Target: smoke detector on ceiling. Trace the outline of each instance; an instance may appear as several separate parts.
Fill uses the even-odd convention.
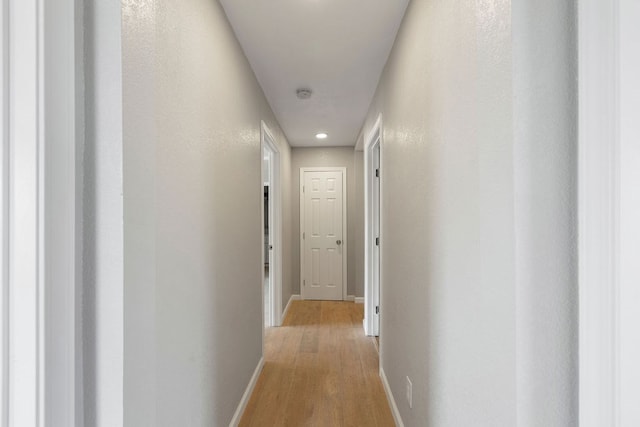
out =
[[[296,90],[296,94],[299,99],[308,99],[310,98],[312,94],[312,90],[308,88],[300,88]]]

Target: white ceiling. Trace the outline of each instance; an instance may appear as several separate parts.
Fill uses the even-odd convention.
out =
[[[409,0],[220,0],[239,41],[276,116],[292,146],[354,146]],[[295,91],[302,86],[313,90],[313,96],[307,100],[297,99]],[[330,136],[321,142],[315,138],[317,132],[326,132]]]

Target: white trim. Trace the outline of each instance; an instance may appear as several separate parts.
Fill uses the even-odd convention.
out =
[[[275,212],[270,212],[273,228],[269,233],[273,238],[273,246],[272,257],[270,260],[270,273],[273,279],[270,288],[270,303],[271,313],[270,326],[279,326],[282,321],[282,267],[283,263],[282,248],[282,189],[281,174],[280,170],[281,166],[280,153],[272,133],[264,121],[261,121],[261,165],[263,165],[263,155],[266,148],[271,151],[270,186],[270,200],[272,197]],[[263,243],[262,247],[264,252],[264,230],[261,230]],[[263,252],[261,260],[261,266],[265,257]],[[262,174],[261,172],[260,182],[263,183]]]
[[[619,295],[618,258],[619,180],[617,174],[619,167],[618,99],[618,1],[583,0],[579,4],[578,34],[579,48],[579,132],[578,192],[579,310],[579,421],[580,427],[619,426],[618,320]]]
[[[365,300],[364,297],[355,297],[354,299],[354,303],[360,304],[364,304]]]
[[[79,285],[80,261],[78,246],[81,221],[78,215],[81,143],[82,97],[78,91],[82,72],[81,34],[78,7],[75,0],[61,0],[53,7],[43,0],[10,0],[2,5],[2,123],[3,151],[2,165],[3,283],[3,302],[3,386],[0,422],[4,425],[48,426],[53,425],[81,426],[81,358]]]
[[[380,208],[378,214],[379,229],[377,234],[373,218],[373,212],[375,200],[374,191],[375,187],[374,166],[374,150],[379,147],[380,157],[378,161],[382,170],[382,114],[379,114],[375,123],[364,139],[364,175],[365,223],[364,228],[365,240],[364,244],[365,270],[364,284],[365,296],[365,318],[364,327],[366,335],[374,336],[379,335],[380,314],[375,314],[376,305],[381,306],[379,299],[381,294],[382,268],[381,264],[382,254],[382,212]],[[378,182],[380,187],[379,200],[382,200],[382,172]],[[380,237],[380,245],[376,248],[375,237]],[[374,268],[378,268],[378,278],[377,282],[372,278],[376,277]],[[376,263],[374,258],[376,250],[378,254],[378,262]]]
[[[344,301],[349,302],[354,302],[355,300],[355,296],[353,295],[347,295],[347,296],[344,300]]]
[[[234,427],[238,426],[241,420],[243,414],[250,399],[261,372],[264,366],[264,359],[265,358],[261,357],[248,384],[231,421],[229,425]]]
[[[637,23],[640,18],[640,8],[636,1],[616,0],[605,2],[595,0],[579,1],[579,172],[579,338],[580,342],[579,383],[579,422],[581,427],[611,426],[616,427],[637,426],[640,422],[640,411],[636,399],[640,391],[640,339],[636,329],[640,319],[638,308],[640,304],[640,267],[636,258],[640,247],[640,197],[638,193],[640,162],[640,124],[636,118],[640,104],[640,84],[637,77],[640,66],[640,55],[637,48],[639,34]]]
[[[287,315],[292,301],[301,300],[301,296],[297,294],[294,294],[293,296],[292,294],[283,312],[282,316],[282,320],[283,322],[286,318],[286,314]]]
[[[640,426],[640,407],[637,402],[640,391],[640,335],[637,328],[640,323],[640,264],[637,257],[640,252],[640,193],[638,185],[640,181],[640,123],[637,118],[640,107],[640,51],[637,44],[640,39],[640,2],[627,0],[619,3],[619,28],[618,32],[619,40],[619,135],[620,139],[619,154],[620,205],[619,230],[619,352],[619,421],[621,426]]]
[[[39,132],[42,128],[39,119],[40,96],[38,51],[39,13],[36,1],[9,1],[9,14],[9,96],[8,191],[8,238],[9,242],[8,267],[9,304],[8,325],[8,425],[35,426],[42,422],[42,409],[38,402],[41,388],[40,374],[41,348],[36,344],[41,342],[41,332],[38,328],[40,312],[38,302],[39,278],[41,271],[38,254],[40,242],[38,220],[40,215],[38,179],[40,160]]]
[[[8,73],[9,59],[9,17],[8,2],[3,1],[0,7],[0,57],[1,61],[0,68],[0,136],[2,143],[0,150],[0,265],[0,278],[1,282],[0,295],[0,426],[8,427],[9,387],[9,349],[8,345],[9,331],[9,225],[9,183],[10,179],[9,168],[9,77]]]
[[[2,285],[0,292],[0,426],[8,427],[9,383],[9,356],[8,337],[9,315],[9,244],[9,228],[8,224],[9,212],[9,160],[9,154],[8,150],[9,144],[9,81],[8,76],[9,54],[8,34],[9,18],[8,2],[3,1],[0,7],[0,52],[1,57],[0,72],[0,138],[2,138],[2,144],[0,148],[0,201],[1,205],[0,214],[0,278]]]
[[[344,302],[347,298],[347,289],[348,285],[347,280],[348,241],[347,218],[348,213],[347,202],[347,171],[346,167],[302,167],[300,170],[300,181],[299,185],[300,203],[300,225],[299,229],[300,249],[300,284],[301,296],[304,301],[304,288],[303,283],[304,277],[304,241],[303,237],[304,227],[304,194],[303,190],[304,182],[304,172],[341,172],[343,185],[343,234],[342,238],[343,260],[343,280],[342,299]]]
[[[390,408],[396,425],[398,427],[404,427],[404,424],[397,406],[392,392],[389,385],[387,378],[381,366],[379,373],[383,386]]]

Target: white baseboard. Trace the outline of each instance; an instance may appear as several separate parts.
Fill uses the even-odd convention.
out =
[[[264,364],[264,357],[261,357],[256,368],[244,393],[233,417],[229,425],[230,427],[234,427],[238,426],[242,416],[251,396],[260,374],[263,368]]]
[[[348,302],[353,302],[355,300],[355,296],[353,295],[347,295],[346,299],[344,300]]]
[[[385,374],[381,366],[380,369],[380,375],[384,390],[391,409],[394,420],[397,427],[404,427],[404,425],[391,390]]]
[[[364,304],[364,297],[355,297],[354,300],[355,303]]]
[[[293,296],[292,294],[283,312],[281,319],[283,321],[285,319],[289,309],[292,301],[297,300],[301,300],[301,296],[299,295],[294,294]]]

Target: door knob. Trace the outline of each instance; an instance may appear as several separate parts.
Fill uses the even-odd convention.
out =
[[[340,240],[338,240],[336,241],[337,245],[341,245],[342,241]]]

